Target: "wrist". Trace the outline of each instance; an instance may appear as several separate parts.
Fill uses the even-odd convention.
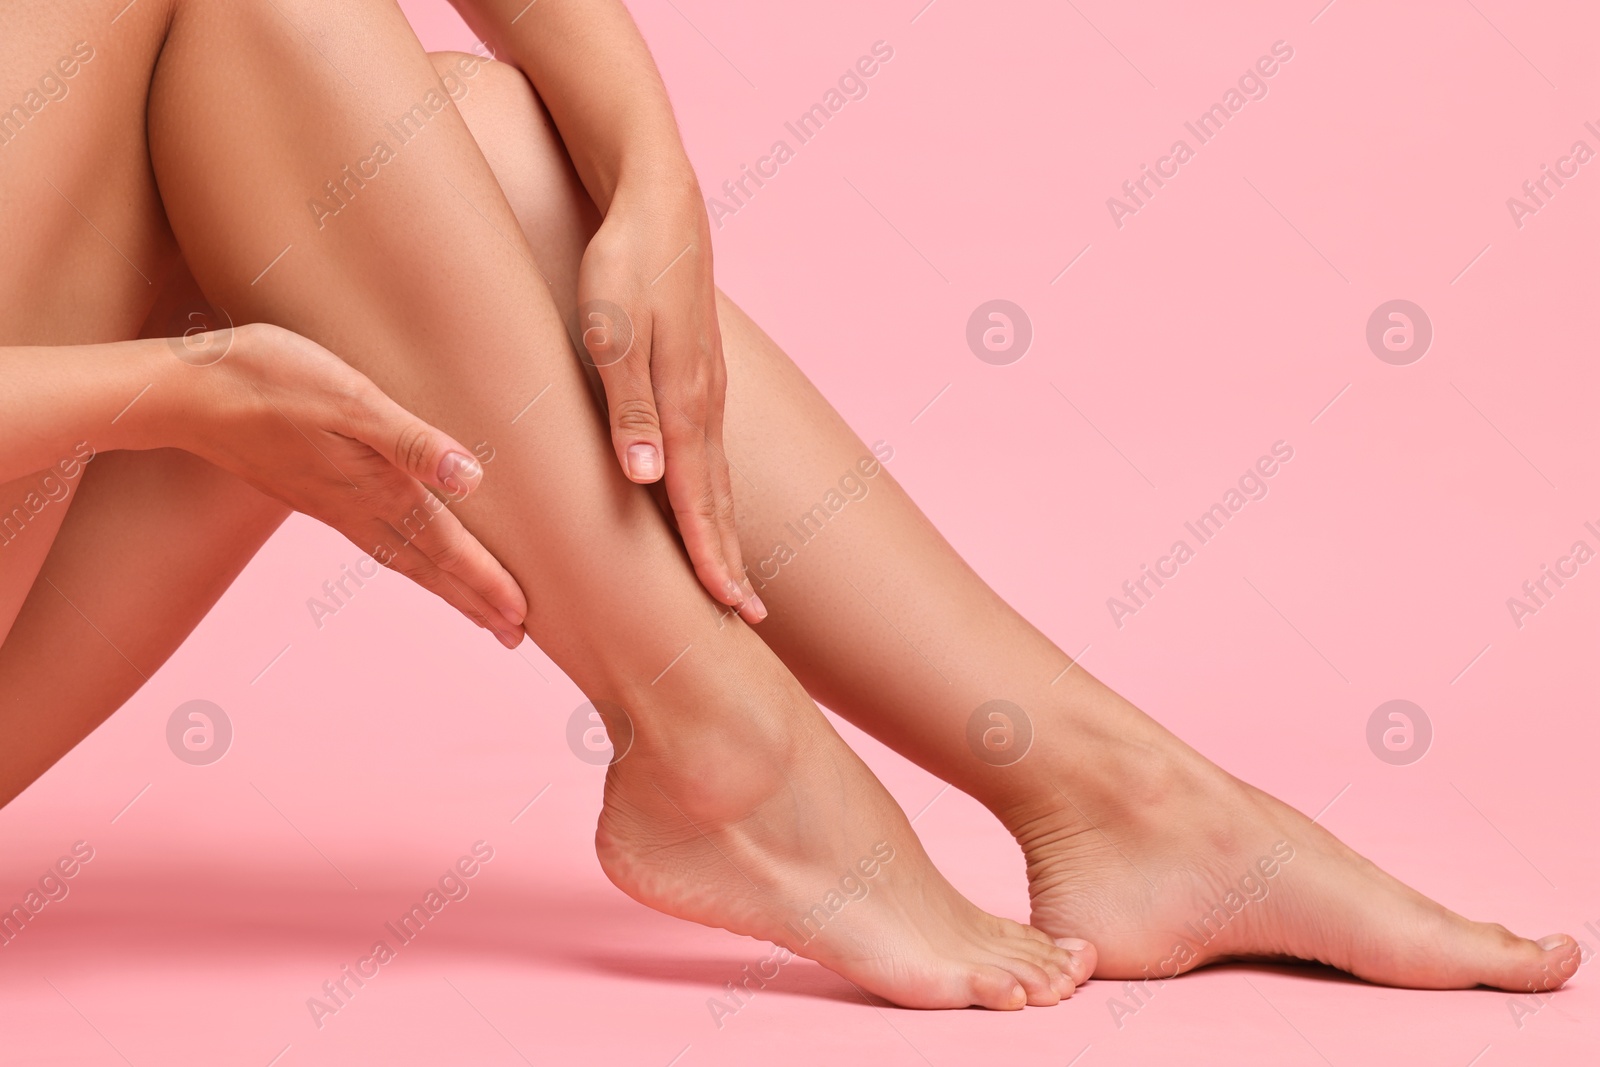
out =
[[[672,208],[677,205],[689,204],[704,207],[697,177],[681,147],[674,142],[671,146],[655,148],[640,146],[625,154],[616,167],[606,204],[600,205],[603,214],[608,214],[614,209],[638,204]]]
[[[193,333],[178,337],[141,340],[134,360],[137,377],[149,386],[117,423],[128,423],[125,433],[130,442],[117,446],[130,449],[176,448],[205,456],[207,443],[222,431],[217,422],[223,399],[230,391],[226,382],[232,378],[226,359],[248,339],[248,327],[210,333]]]
[[[115,371],[104,377],[103,399],[99,403],[106,417],[99,432],[88,435],[96,450],[145,450],[164,447],[183,447],[175,440],[190,419],[185,376],[177,372],[187,370],[173,355],[165,339],[139,339],[114,345],[109,355],[115,362]]]

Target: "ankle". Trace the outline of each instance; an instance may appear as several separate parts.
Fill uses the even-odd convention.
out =
[[[608,779],[608,794],[617,786],[631,805],[700,822],[723,823],[747,817],[790,779],[810,748],[815,727],[803,713],[808,710],[825,727],[815,708],[795,707],[793,698],[786,695],[748,705],[722,696],[690,706],[674,707],[660,700],[638,702],[627,712],[633,740],[625,756],[613,764]]]
[[[990,797],[979,797],[1026,849],[1035,840],[1113,829],[1143,836],[1173,826],[1172,811],[1218,802],[1231,779],[1170,734],[1133,740],[1097,733],[1057,739],[1041,739],[1036,751],[1010,769],[1015,775],[1000,774]]]

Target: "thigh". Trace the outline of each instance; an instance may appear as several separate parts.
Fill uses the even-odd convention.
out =
[[[198,624],[286,514],[281,505],[191,454],[175,450],[101,453],[88,467],[78,494],[0,652],[0,805],[9,801],[137,691]],[[71,671],[58,670],[65,651],[71,650]]]
[[[5,254],[0,256],[0,346],[105,343],[135,336],[177,261],[175,243],[164,216],[151,169],[144,122],[148,86],[162,43],[169,0],[148,0],[117,17],[126,0],[12,0],[0,7],[0,220],[4,220]],[[7,634],[71,504],[78,482],[43,471],[0,487],[0,577],[0,641]]]
[[[46,556],[54,542],[77,483],[60,477],[58,472],[41,471],[8,483],[0,484],[0,643],[4,642]]]
[[[0,486],[0,645],[15,623],[29,636],[18,643],[50,648],[71,638],[83,623],[74,613],[59,614],[55,597],[43,596],[18,618],[48,554],[51,562],[47,577],[85,599],[97,583],[105,594],[145,595],[134,574],[161,573],[161,590],[143,601],[139,663],[149,670],[170,656],[223,589],[211,579],[217,574],[235,575],[288,514],[284,507],[208,464],[170,452],[101,457],[79,480],[46,471]],[[456,101],[505,191],[520,204],[541,204],[542,212],[526,212],[525,234],[554,273],[550,276],[558,304],[575,305],[576,271],[554,266],[577,262],[599,218],[587,198],[571,196],[570,166],[557,134],[523,76],[507,66],[453,51],[429,56],[438,74],[457,88]],[[87,289],[75,270],[17,272],[11,289],[0,289],[0,301],[13,300],[0,319],[12,332],[1,343],[61,343],[166,336],[227,321],[206,301],[180,256],[163,268],[165,282],[156,294],[124,287],[125,312],[80,335],[84,324],[58,308],[87,302]],[[138,673],[87,671],[74,703],[91,710],[83,721],[97,723],[130,696]],[[160,202],[130,214],[163,247],[175,247]],[[0,694],[18,694],[30,685],[23,657],[6,666],[0,659]],[[0,213],[23,249],[36,232],[14,209]],[[136,123],[141,132],[136,172],[153,188],[143,147],[142,96]],[[79,501],[71,535],[56,542],[70,504]],[[23,290],[21,278],[38,282],[48,274],[60,283]],[[26,254],[0,260],[0,271],[15,270]],[[159,48],[151,48],[142,80],[147,83]],[[121,657],[102,641],[97,652],[120,664]],[[118,521],[138,533],[135,547],[119,531]],[[112,640],[131,645],[134,636],[120,633]],[[136,202],[149,192],[134,181]],[[189,550],[194,543],[207,547],[198,557]],[[142,308],[143,327],[129,319]],[[98,51],[74,78],[102,57]],[[67,630],[51,626],[49,618],[60,618]]]
[[[131,338],[145,318],[177,256],[155,184],[145,135],[145,112],[150,79],[163,42],[171,0],[142,0],[117,17],[127,0],[12,0],[0,7],[0,121],[0,217],[6,218],[6,254],[0,258],[0,345],[46,345],[95,343]]]
[[[0,608],[15,605],[0,624],[0,794],[4,805],[120,706],[172,655],[288,513],[283,505],[186,451],[162,449],[142,452],[118,451],[96,454],[74,481],[48,473],[21,482],[43,507],[1,552],[27,552],[20,566],[0,571]],[[205,304],[180,263],[135,335],[157,336],[174,332],[168,323],[197,313]],[[56,668],[63,650],[71,648],[74,669],[64,674]]]
[[[282,506],[185,452],[100,453],[75,478],[44,470],[0,489],[0,747],[0,803],[7,801],[123,702],[167,658],[282,519]],[[149,89],[176,0],[10,0],[0,8],[0,214],[6,249],[0,260],[0,345],[89,344],[182,333],[201,298],[184,268],[155,183],[146,134]],[[74,670],[65,674],[51,669],[65,648],[74,648]],[[83,428],[91,451],[96,428]]]
[[[175,450],[103,454],[85,468],[80,484],[43,473],[0,488],[0,506],[17,503],[0,514],[0,733],[0,804],[9,799],[115,710],[173,653],[287,515],[286,507],[207,463]],[[520,73],[458,52],[431,56],[436,71],[460,89],[458,101],[489,155],[496,177],[521,201],[552,205],[550,194],[561,189],[566,158],[558,138]],[[143,327],[114,336],[169,336],[227,321],[204,297],[181,259],[150,306]],[[548,262],[576,261],[596,220],[591,204],[571,202],[574,219],[532,218],[525,232]],[[50,668],[61,648],[76,647],[81,668],[64,680]],[[559,300],[575,300],[574,275],[555,282]],[[26,713],[46,701],[58,711],[43,721]],[[514,125],[518,137],[496,136]]]

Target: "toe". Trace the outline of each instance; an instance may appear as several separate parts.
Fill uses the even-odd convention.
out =
[[[1067,952],[1052,945],[1040,947],[1044,950],[1033,962],[1045,972],[1058,1001],[1070,998],[1075,991],[1077,983],[1067,969],[1071,961]]]
[[[1552,934],[1537,942],[1522,938],[1495,924],[1473,924],[1482,930],[1479,939],[1483,944],[1483,960],[1478,982],[1510,991],[1540,993],[1558,989],[1575,973],[1580,962],[1581,952],[1577,941],[1568,934]]]
[[[1545,963],[1554,979],[1551,989],[1558,988],[1575,974],[1582,962],[1582,949],[1580,943],[1570,934],[1553,934],[1541,939],[1536,943],[1545,954]]]
[[[1451,935],[1434,943],[1435,981],[1416,983],[1447,987],[1490,986],[1518,993],[1544,992],[1558,988],[1575,972],[1579,959],[1578,943],[1566,935],[1552,935],[1539,943],[1518,936],[1499,924],[1474,922],[1452,915],[1447,922]],[[1401,975],[1399,984],[1411,984]]]
[[[1093,973],[1098,960],[1096,948],[1089,942],[1080,938],[1063,938],[1054,939],[1054,943],[1066,953],[1067,960],[1063,968],[1075,985],[1080,985],[1087,981]]]
[[[1059,1000],[1065,1000],[1071,997],[1075,991],[1076,984],[1070,975],[1064,970],[1057,970],[1052,973],[1052,987],[1056,993]]]
[[[1030,939],[1016,945],[1016,954],[1042,968],[1049,978],[1051,987],[1060,999],[1070,998],[1078,983],[1071,970],[1077,965],[1071,952],[1056,945],[1053,941]]]
[[[1390,926],[1383,951],[1339,964],[1361,977],[1386,984],[1424,988],[1467,988],[1482,985],[1517,993],[1542,993],[1558,988],[1574,974],[1580,961],[1580,945],[1567,934],[1550,935],[1540,943],[1517,936],[1502,925],[1471,921],[1431,904],[1426,918]]]
[[[1028,1003],[1028,994],[1016,977],[1008,970],[998,966],[983,966],[974,970],[970,978],[969,992],[970,1004],[995,1010],[1019,1010]]]
[[[1017,982],[1021,984],[1026,994],[1026,1003],[1031,1006],[1053,1006],[1061,1000],[1053,975],[1061,974],[1060,969],[1052,966],[1047,967],[1026,958],[1014,957],[999,961],[999,966],[1011,973]]]

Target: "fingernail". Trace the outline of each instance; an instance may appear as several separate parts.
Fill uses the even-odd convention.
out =
[[[637,481],[654,481],[660,474],[659,452],[653,444],[641,443],[630,446],[627,451],[628,472],[631,478]]]
[[[501,607],[499,609],[502,615],[514,630],[520,630],[524,622],[524,617],[518,615],[508,608]]]
[[[741,605],[746,598],[744,593],[733,579],[728,579],[724,584],[723,590],[726,601],[735,606]]]
[[[498,640],[508,649],[514,650],[520,645],[522,636],[520,632],[513,633],[496,629],[494,632]]]
[[[482,477],[482,467],[475,458],[464,453],[452,451],[441,460],[438,471],[439,481],[448,489],[461,492],[470,491]]]
[[[1550,951],[1565,947],[1569,944],[1569,940],[1566,934],[1553,934],[1540,939],[1537,943],[1542,950]]]
[[[755,616],[755,621],[759,622],[767,617],[768,612],[759,596],[752,593],[745,602],[744,606],[749,612]]]

